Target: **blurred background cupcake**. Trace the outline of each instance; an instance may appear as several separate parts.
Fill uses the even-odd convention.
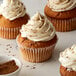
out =
[[[0,37],[2,38],[11,39],[15,39],[18,34],[19,34],[19,29],[20,29],[22,25],[27,23],[29,18],[28,14],[26,13],[26,9],[22,2],[19,0],[3,0],[3,2],[0,6]]]
[[[55,27],[57,31],[64,32],[69,31],[76,30],[76,0],[48,0],[48,2],[46,6],[45,7],[44,12],[48,19],[52,22]]]
[[[57,36],[55,30],[55,29],[51,23],[50,24],[49,20],[46,20],[48,19],[39,13],[36,13],[29,21],[26,25],[23,25],[21,31],[20,29],[21,34],[19,34],[19,36],[17,38],[17,42],[21,53],[24,59],[30,62],[37,62],[35,63],[40,62],[42,62],[48,60],[50,57],[51,59],[52,53],[57,42]]]
[[[60,72],[61,76],[76,76],[76,45],[73,45],[71,48],[67,48],[65,51],[60,53],[60,56],[59,60],[61,64],[60,68]]]

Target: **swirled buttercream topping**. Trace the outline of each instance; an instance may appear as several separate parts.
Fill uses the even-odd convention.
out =
[[[65,51],[60,53],[60,56],[59,61],[61,62],[62,66],[63,66],[70,70],[76,71],[76,45],[74,45],[70,48],[67,48]]]
[[[52,39],[53,39],[53,38],[55,35],[55,29],[51,23],[50,24],[49,20],[46,20],[48,19],[39,13],[36,13],[29,21],[26,25],[23,25],[21,30],[20,30],[22,38],[23,37],[25,37],[33,41],[48,41]]]
[[[0,14],[4,16],[6,19],[13,20],[17,18],[22,17],[25,15],[26,11],[25,7],[21,1],[19,0],[3,0],[3,2],[0,7]]]
[[[57,12],[66,11],[70,10],[76,7],[76,0],[48,0],[48,5],[52,10]]]

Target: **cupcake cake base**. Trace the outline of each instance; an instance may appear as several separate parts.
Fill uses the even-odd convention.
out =
[[[46,16],[53,24],[56,30],[57,31],[62,32],[66,32],[74,30],[76,30],[76,13],[75,15],[76,11],[76,8],[75,8],[71,10],[62,12],[58,12],[52,11],[53,10],[46,5],[44,11],[44,12]]]
[[[53,51],[57,42],[57,36],[55,36],[52,40],[45,42],[34,42],[29,40],[25,38],[23,38],[19,35],[17,38],[17,42],[21,53],[23,58],[28,61],[30,62],[37,63],[45,61],[51,58],[52,56]]]
[[[5,18],[1,15],[0,18],[0,36],[1,38],[10,39],[15,39],[19,33],[19,29],[20,30],[22,25],[27,23],[29,19],[29,15],[26,14],[24,17],[21,17],[16,19],[12,21],[9,20]]]
[[[68,71],[67,68],[66,68],[62,66],[60,66],[60,72],[61,76],[76,76],[76,72],[74,71]]]

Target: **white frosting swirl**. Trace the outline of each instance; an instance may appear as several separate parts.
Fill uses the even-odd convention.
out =
[[[70,48],[67,48],[65,51],[60,53],[60,56],[59,61],[61,62],[62,66],[66,67],[68,69],[66,70],[71,70],[76,71],[76,45],[74,45]]]
[[[57,12],[66,11],[70,10],[76,7],[76,0],[48,0],[48,5],[52,10]]]
[[[0,7],[0,14],[4,16],[6,19],[13,20],[17,18],[22,17],[25,15],[26,11],[25,6],[19,1],[21,0],[3,0],[3,2]]]
[[[23,25],[21,31],[20,29],[21,35],[22,37],[26,37],[31,40],[34,41],[48,41],[52,39],[55,35],[55,29],[51,23],[50,24],[49,20],[46,19],[48,18],[46,18],[39,13],[37,13],[30,19],[32,20],[28,20],[30,21],[25,25]]]

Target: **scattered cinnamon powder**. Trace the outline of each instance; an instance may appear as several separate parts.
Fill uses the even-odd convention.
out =
[[[11,51],[8,52],[11,53]]]
[[[25,66],[28,67],[29,67],[29,65]]]
[[[13,54],[12,56],[17,56]]]
[[[8,48],[5,49],[8,50]]]
[[[9,47],[12,48],[12,46]]]
[[[5,45],[8,46],[10,46],[10,44]]]
[[[33,66],[31,69],[35,69],[36,67]]]
[[[0,75],[8,74],[13,72],[17,70],[19,68],[16,64],[14,60],[12,60],[5,63],[1,64],[0,65]]]

